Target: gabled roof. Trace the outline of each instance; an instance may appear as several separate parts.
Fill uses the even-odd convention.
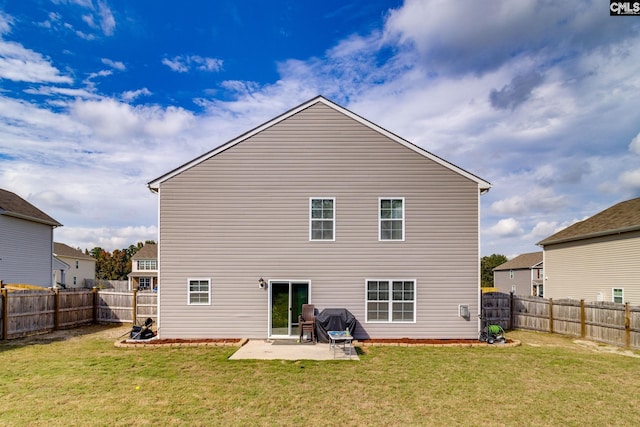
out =
[[[87,260],[88,261],[96,261],[94,258],[86,254],[79,250],[62,243],[54,242],[54,250],[53,252],[55,256],[71,258]]]
[[[157,244],[153,243],[145,243],[143,247],[138,250],[131,258],[133,260],[158,260],[158,251]]]
[[[541,266],[543,259],[543,251],[538,252],[528,253],[522,254],[494,268],[494,271],[510,270],[523,269],[529,269]]]
[[[572,225],[539,242],[541,246],[560,243],[633,231],[640,230],[640,198],[637,198],[619,203],[587,219]]]
[[[463,169],[458,167],[379,126],[321,96],[318,96],[267,122],[241,135],[189,162],[147,183],[147,186],[153,191],[157,191],[161,183],[173,177],[242,142],[270,127],[275,125],[300,112],[316,104],[321,103],[335,110],[344,114],[362,124],[400,144],[469,179],[477,183],[480,191],[485,192],[491,188],[491,184]]]
[[[6,190],[0,189],[0,215],[5,215],[27,220],[44,224],[56,227],[61,226],[63,225],[60,223],[17,195]]]

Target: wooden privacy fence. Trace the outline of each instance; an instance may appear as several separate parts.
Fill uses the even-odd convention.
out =
[[[507,329],[524,329],[568,335],[625,347],[640,349],[640,306],[632,306],[628,303],[622,304],[607,302],[586,302],[582,300],[556,300],[537,297],[498,293],[488,293],[482,295],[482,305],[485,315],[490,322],[494,320]],[[504,312],[509,311],[509,321],[504,323]]]
[[[24,291],[9,291],[5,287],[1,291],[0,318],[0,339],[12,339],[36,333],[41,333],[70,328],[93,323],[136,323],[149,317],[157,321],[157,294],[148,292],[126,291],[103,291],[96,288],[92,289],[47,290],[43,291],[28,290]]]

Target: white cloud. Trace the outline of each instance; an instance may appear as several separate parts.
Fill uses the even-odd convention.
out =
[[[629,145],[629,150],[634,153],[636,154],[640,154],[640,133],[634,137],[630,144]]]
[[[158,241],[158,231],[156,226],[138,225],[140,226],[112,227],[65,227],[57,228],[54,232],[54,241],[67,244],[73,247],[90,250],[97,246],[111,252],[115,249],[127,248],[132,244],[149,240]]]
[[[116,26],[116,22],[111,10],[107,4],[103,1],[97,1],[98,9],[98,14],[100,18],[100,25],[103,32],[106,36],[110,36],[114,34],[114,31]]]
[[[127,104],[119,102],[113,99],[105,99],[97,101],[86,101],[78,100],[70,106],[71,117],[90,128],[98,136],[110,139],[118,138],[150,136],[165,138],[175,136],[192,125],[193,114],[181,108],[173,107],[163,108],[156,106],[146,106],[132,107]]]
[[[640,169],[636,169],[629,171],[625,172],[620,176],[619,180],[622,185],[628,188],[637,193],[640,193]]]
[[[139,97],[144,96],[149,96],[153,93],[146,88],[142,88],[134,91],[128,91],[124,92],[121,96],[124,101],[128,101],[129,102]]]
[[[72,83],[72,79],[67,76],[61,75],[59,70],[52,66],[51,63],[40,54],[24,47],[18,43],[4,41],[0,40],[0,78],[17,81],[36,83],[48,82],[55,83]]]
[[[0,35],[6,34],[10,32],[14,21],[12,17],[2,11],[0,11]]]
[[[548,188],[533,188],[520,194],[515,195],[502,200],[498,200],[491,205],[492,212],[502,215],[520,215],[532,212],[552,212],[563,208],[568,205],[567,197],[562,195],[555,195],[552,189]]]
[[[167,58],[163,58],[162,63],[170,68],[174,72],[184,73],[189,71],[194,68],[200,71],[211,72],[216,72],[221,70],[224,62],[220,59],[215,58],[203,57],[196,55],[192,55],[190,56],[176,56],[172,59]]]
[[[497,237],[509,237],[520,236],[523,232],[522,228],[517,220],[513,218],[506,218],[498,221],[495,225],[491,227],[487,230],[488,234],[493,235]]]
[[[125,71],[126,67],[124,63],[119,61],[114,61],[107,58],[102,58],[101,61],[102,63],[120,71]]]

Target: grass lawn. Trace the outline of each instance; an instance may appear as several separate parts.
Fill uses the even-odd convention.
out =
[[[571,339],[554,335],[515,331],[507,336],[523,341],[520,347],[506,348],[497,346],[470,348],[444,347],[370,347],[361,352],[359,361],[230,361],[226,359],[236,350],[231,347],[151,348],[114,348],[114,339],[128,329],[93,326],[74,331],[75,336],[62,340],[43,336],[29,339],[0,342],[0,426],[202,426],[221,425],[302,426],[306,425],[401,426],[633,426],[640,420],[640,358],[614,354],[575,344]]]

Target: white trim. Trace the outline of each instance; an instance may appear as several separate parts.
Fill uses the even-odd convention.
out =
[[[417,279],[404,279],[395,277],[397,278],[365,278],[364,295],[365,299],[364,303],[365,323],[392,324],[402,324],[417,323],[417,287],[418,289]],[[368,317],[368,281],[385,282],[389,282],[389,299],[387,300],[389,304],[388,311],[388,320],[369,320]],[[413,282],[413,320],[409,321],[393,321],[393,303],[394,302],[392,294],[393,290],[393,281],[409,282]]]
[[[378,212],[378,241],[383,242],[404,242],[405,240],[406,208],[406,203],[404,197],[379,197],[378,200],[377,210]],[[384,200],[392,200],[390,201],[398,200],[402,201],[402,239],[382,239],[382,230],[381,225],[383,220],[381,216],[381,202]],[[396,221],[399,219],[390,219]]]
[[[187,285],[186,289],[187,293],[187,305],[192,306],[211,306],[211,286],[212,288],[211,278],[197,277],[188,277],[187,280]],[[207,299],[208,299],[207,303],[192,303],[191,300],[190,282],[193,281],[207,281]],[[196,293],[201,293],[200,291]]]
[[[275,125],[304,110],[317,103],[321,103],[349,117],[396,142],[413,151],[457,173],[478,184],[479,191],[483,192],[487,191],[491,188],[491,184],[429,152],[383,128],[346,109],[321,96],[318,96],[259,126],[245,133],[175,169],[147,183],[148,188],[153,191],[158,191],[160,184],[194,166],[246,140],[268,128]]]
[[[267,336],[269,339],[274,338],[290,338],[296,336],[291,330],[292,335],[274,335],[272,332],[272,283],[288,283],[289,287],[289,299],[288,303],[290,308],[292,303],[291,298],[291,285],[295,283],[301,284],[306,283],[308,296],[307,300],[307,304],[313,304],[312,295],[312,284],[311,280],[305,279],[300,280],[290,279],[269,279],[268,282],[267,314]],[[292,323],[292,319],[289,319],[289,323]],[[289,312],[289,316],[291,316],[291,309]]]
[[[309,209],[308,213],[309,217],[309,241],[319,242],[326,241],[324,242],[332,241],[336,241],[336,201],[335,197],[309,197]],[[333,224],[332,239],[312,239],[312,224],[313,220],[312,215],[312,204],[313,200],[331,200],[333,204],[333,216],[331,220]]]

